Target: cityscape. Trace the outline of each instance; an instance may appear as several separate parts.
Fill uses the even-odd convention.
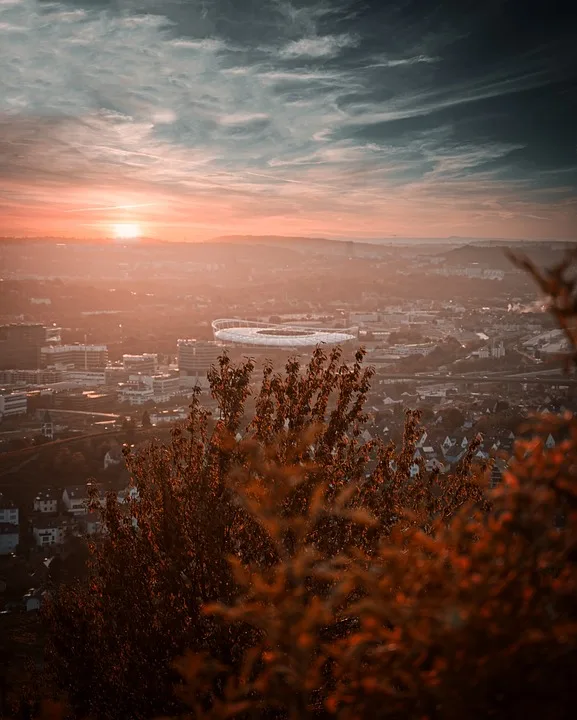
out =
[[[215,410],[206,375],[224,353],[237,362],[248,357],[255,359],[254,387],[260,382],[265,360],[281,368],[291,356],[307,362],[316,347],[340,346],[350,362],[359,346],[366,349],[365,362],[376,370],[367,401],[369,416],[365,437],[400,441],[406,408],[422,410],[427,427],[414,454],[427,467],[447,474],[457,466],[475,436],[483,436],[475,457],[495,461],[493,476],[497,483],[523,417],[533,413],[561,413],[575,410],[571,389],[575,381],[563,371],[563,358],[570,354],[566,337],[543,308],[544,301],[531,279],[508,259],[503,247],[480,243],[382,245],[333,241],[316,242],[312,252],[306,239],[225,238],[201,245],[102,245],[36,240],[2,243],[2,324],[0,328],[0,459],[3,508],[1,555],[10,555],[23,541],[39,547],[39,553],[55,552],[71,532],[81,536],[99,531],[95,515],[88,512],[88,483],[98,479],[99,492],[116,491],[121,501],[130,490],[120,450],[129,429],[133,440],[143,444],[155,432],[166,438],[173,424],[185,421],[195,388],[200,389],[203,404]],[[537,259],[563,256],[566,245],[532,245],[529,250]],[[54,469],[65,455],[74,457],[77,471],[54,476]],[[346,275],[347,284],[323,284],[323,278]],[[230,279],[234,268],[238,270],[237,288]],[[246,277],[250,282],[239,295]]]
[[[577,636],[577,4],[510,0],[455,4],[446,0],[0,0],[0,720],[567,720],[573,717]]]

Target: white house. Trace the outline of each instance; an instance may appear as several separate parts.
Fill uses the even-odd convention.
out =
[[[61,544],[64,540],[64,529],[61,522],[56,518],[39,517],[34,519],[32,525],[33,536],[38,546],[43,547]]]
[[[88,494],[85,486],[65,487],[62,497],[62,501],[66,509],[70,512],[76,515],[87,513],[87,506],[89,502]]]
[[[104,470],[108,469],[108,467],[113,466],[118,466],[122,461],[122,450],[120,446],[115,445],[107,451],[104,457]]]
[[[56,491],[51,489],[47,489],[39,492],[34,501],[34,511],[37,512],[49,514],[55,514],[58,510],[58,495]]]
[[[73,486],[68,487],[63,491],[62,500],[66,510],[75,515],[83,515],[87,514],[90,501],[90,484],[87,485]],[[98,489],[98,495],[100,503],[104,505],[105,499],[105,493]]]
[[[19,525],[19,509],[0,492],[0,524],[9,524],[17,526]]]

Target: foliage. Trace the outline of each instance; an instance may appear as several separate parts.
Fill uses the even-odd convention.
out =
[[[51,628],[47,662],[59,687],[67,693],[76,717],[150,718],[160,714],[201,718],[443,718],[569,718],[577,653],[577,487],[577,421],[571,416],[556,419],[556,436],[567,438],[550,450],[538,438],[551,431],[551,417],[533,426],[533,440],[519,441],[502,485],[493,491],[486,487],[490,467],[473,467],[476,440],[454,474],[420,473],[410,478],[420,414],[408,411],[402,446],[362,441],[363,408],[372,373],[359,350],[353,363],[345,364],[338,349],[327,355],[319,348],[305,367],[292,359],[280,375],[267,364],[250,419],[244,417],[255,365],[250,360],[235,367],[225,355],[208,378],[220,411],[214,426],[195,396],[187,426],[175,430],[169,445],[152,444],[143,455],[126,454],[138,495],[124,509],[111,497],[104,512],[107,534],[92,547],[90,578],[55,593],[47,613]]]
[[[171,689],[176,677],[171,661],[186,650],[206,653],[209,657],[238,671],[245,651],[254,645],[261,633],[250,622],[223,624],[201,610],[207,602],[236,604],[243,586],[229,560],[267,573],[279,571],[285,561],[300,554],[302,543],[330,563],[343,554],[374,554],[396,526],[430,529],[437,517],[449,517],[468,500],[482,501],[482,492],[468,474],[472,450],[461,471],[450,477],[421,473],[410,483],[407,479],[417,439],[418,413],[408,413],[403,447],[397,449],[377,441],[362,443],[363,406],[373,370],[363,367],[361,350],[352,364],[343,363],[338,348],[327,357],[319,348],[307,366],[289,360],[283,375],[266,365],[253,419],[247,422],[244,413],[254,367],[251,360],[235,367],[225,355],[208,378],[221,415],[211,431],[209,415],[194,398],[187,427],[175,430],[170,445],[151,445],[143,456],[126,455],[139,497],[130,502],[125,513],[112,497],[105,512],[107,535],[93,547],[91,581],[67,587],[55,597],[48,611],[52,629],[48,663],[77,711],[109,717],[145,717],[179,710]],[[312,599],[327,583],[310,577]],[[273,521],[276,516],[283,535],[279,538]],[[414,520],[403,519],[407,510],[416,513]]]

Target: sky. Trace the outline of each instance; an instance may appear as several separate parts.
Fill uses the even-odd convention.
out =
[[[227,234],[288,235],[343,238],[462,237],[542,239],[577,239],[577,14],[572,2],[521,0],[446,1],[424,0],[75,0],[0,0],[0,235],[100,237],[142,235],[169,240],[200,240]]]

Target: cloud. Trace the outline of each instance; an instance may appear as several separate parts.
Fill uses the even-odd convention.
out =
[[[325,58],[332,57],[339,53],[341,49],[354,46],[358,41],[354,38],[346,34],[336,36],[310,37],[291,42],[286,45],[280,50],[279,55],[282,58],[296,58],[300,57],[321,58]]]
[[[494,62],[469,63],[470,75],[463,77],[456,47],[463,32],[426,29],[423,19],[403,19],[403,4],[384,23],[344,3],[314,2],[302,7],[286,2],[215,3],[130,0],[119,13],[109,4],[77,0],[68,4],[21,0],[0,0],[0,222],[18,224],[35,213],[41,218],[66,218],[66,228],[72,228],[76,212],[139,212],[155,227],[245,228],[270,230],[279,223],[300,233],[324,227],[325,234],[458,233],[469,223],[477,231],[516,234],[534,219],[550,235],[570,227],[575,207],[570,201],[576,186],[574,139],[567,162],[551,151],[552,143],[571,143],[571,129],[565,129],[564,104],[573,102],[570,89],[559,99],[533,103],[530,93],[549,92],[558,71],[549,54],[530,51]]]
[[[390,68],[408,66],[422,64],[429,64],[439,62],[439,58],[427,56],[427,55],[420,54],[411,57],[392,59],[384,59],[371,64],[366,67],[371,68]]]

